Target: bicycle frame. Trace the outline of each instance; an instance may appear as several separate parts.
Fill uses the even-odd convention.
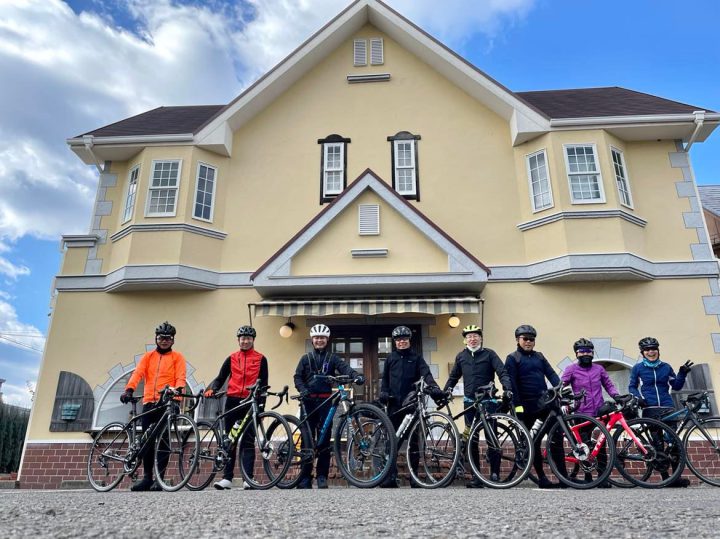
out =
[[[320,411],[327,402],[333,402],[321,427],[316,443],[314,436],[310,436],[313,454],[317,453],[317,447],[322,446],[332,429],[332,424],[338,408],[343,404],[344,408],[344,413],[351,411],[354,405],[354,401],[350,395],[350,390],[345,387],[346,383],[338,383],[336,392],[334,392],[327,398],[309,414],[306,411],[305,404],[302,399],[298,399],[300,403],[301,413],[300,427],[309,428],[309,418]],[[326,450],[330,450],[329,444]]]

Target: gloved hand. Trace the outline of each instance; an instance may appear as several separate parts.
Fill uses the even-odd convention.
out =
[[[124,404],[130,402],[130,401],[133,397],[134,390],[129,388],[127,388],[123,394],[121,394],[120,398],[120,402]]]
[[[621,400],[621,395],[617,394],[619,395],[615,395],[612,397],[615,402],[617,403],[621,403],[622,399]]]
[[[513,395],[512,391],[508,389],[504,389],[502,396],[502,400],[509,401],[511,401],[513,396]]]
[[[645,398],[641,397],[638,398],[638,403],[640,407],[644,408],[648,406],[648,404]]]
[[[444,392],[444,397],[449,400],[451,400],[453,395],[452,392],[453,391],[452,388],[445,388],[443,392]]]
[[[364,385],[365,383],[365,377],[362,375],[360,375],[356,377],[353,382],[356,385]]]
[[[214,396],[215,392],[213,389],[209,388],[207,388],[203,394],[205,398],[211,398]]]
[[[684,374],[686,375],[691,369],[694,364],[692,361],[689,360],[679,368],[679,372],[680,374]]]
[[[388,404],[389,400],[389,394],[386,392],[380,392],[378,396],[378,400],[381,404],[386,405]]]
[[[305,400],[309,398],[310,394],[310,392],[308,389],[304,389],[300,391],[299,395],[301,400]]]
[[[438,387],[437,386],[434,386],[430,387],[428,392],[432,399],[437,401],[437,400],[445,398],[445,392]]]

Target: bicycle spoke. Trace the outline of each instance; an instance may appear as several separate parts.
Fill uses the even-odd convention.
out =
[[[224,454],[220,447],[219,432],[215,430],[211,424],[207,422],[199,422],[197,425],[200,436],[199,445],[199,451],[197,465],[195,471],[185,486],[190,490],[204,490],[213,480],[217,472],[222,469],[225,461]],[[185,436],[192,436],[192,431],[185,432]],[[189,461],[189,459],[182,459],[181,464]],[[189,444],[183,444],[184,447],[190,448]]]
[[[170,421],[163,426],[155,442],[155,479],[162,488],[167,491],[175,491],[180,489],[190,480],[198,462],[199,448],[200,448],[198,430],[193,420],[188,416],[182,414],[171,416]]]
[[[720,417],[712,417],[701,420],[701,429],[694,425],[688,430],[684,437],[684,446],[686,450],[686,459],[688,466],[695,475],[703,481],[711,485],[720,486]]]
[[[102,429],[95,439],[89,453],[87,467],[88,479],[95,490],[103,492],[113,489],[121,482],[126,472],[126,464],[130,448],[129,434],[122,423],[111,423]]]
[[[263,412],[257,416],[257,422],[248,426],[243,433],[239,441],[240,450],[241,470],[245,481],[254,489],[267,489],[272,487],[282,480],[290,465],[289,448],[292,444],[292,435],[290,427],[285,419],[280,415],[274,412]],[[255,465],[258,460],[262,466]]]
[[[409,434],[406,453],[406,459],[409,464],[408,469],[413,481],[420,486],[427,488],[436,488],[444,486],[454,479],[456,466],[460,456],[461,446],[459,434],[451,418],[439,412],[435,412],[426,415],[423,419],[414,423]]]

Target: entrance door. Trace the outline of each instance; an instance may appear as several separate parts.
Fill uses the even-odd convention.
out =
[[[332,326],[332,350],[345,360],[348,364],[358,372],[362,372],[366,379],[366,384],[361,387],[355,386],[355,396],[360,400],[372,401],[378,397],[380,390],[380,382],[384,369],[386,357],[392,352],[391,332],[395,326]],[[420,326],[408,325],[413,333],[411,348],[418,354],[422,349]]]

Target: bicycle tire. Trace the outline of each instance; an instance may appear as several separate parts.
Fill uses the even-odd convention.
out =
[[[499,443],[497,447],[493,447],[484,435],[484,427],[482,421],[477,421],[469,435],[466,451],[466,456],[474,476],[487,486],[500,489],[511,488],[525,479],[530,472],[532,465],[534,452],[532,438],[523,424],[515,417],[505,414],[496,413],[489,415],[489,422],[494,429]]]
[[[218,471],[222,470],[226,459],[220,453],[221,449],[220,447],[222,436],[217,428],[209,422],[205,421],[201,421],[196,424],[200,435],[199,444],[199,450],[197,464],[191,477],[184,487],[192,491],[201,491],[208,487],[215,477]],[[183,459],[180,463],[181,467],[189,460]],[[192,432],[188,431],[185,436],[191,436]],[[180,475],[184,475],[182,471]]]
[[[686,450],[686,462],[689,468],[699,479],[708,484],[715,486],[720,486],[720,472],[716,472],[714,476],[709,475],[701,470],[701,461],[705,460],[704,470],[717,470],[720,466],[720,417],[709,417],[698,421],[708,434],[709,438],[704,435],[697,425],[694,425],[688,429],[683,437],[683,446]],[[699,441],[698,447],[690,450],[689,443]],[[692,436],[696,440],[691,440]],[[699,448],[699,452],[694,450]]]
[[[430,412],[423,417],[415,420],[410,428],[406,451],[406,459],[411,480],[423,488],[441,488],[450,483],[455,477],[456,467],[461,454],[461,438],[454,421],[448,415],[441,412]],[[417,471],[411,464],[416,457],[418,461]],[[412,450],[416,443],[417,449],[417,456]]]
[[[292,452],[285,457],[290,459],[290,464],[288,469],[284,476],[277,484],[278,488],[283,489],[291,489],[297,487],[303,477],[311,474],[314,451],[310,432],[306,423],[302,423],[298,418],[292,415],[284,415],[290,427],[291,433],[292,444],[288,444],[288,449]],[[282,452],[286,448],[280,448]]]
[[[615,456],[615,445],[608,442],[611,438],[609,433],[605,426],[595,418],[581,414],[573,414],[562,417],[571,431],[577,428],[591,426],[591,430],[581,443],[577,444],[577,439],[568,440],[559,423],[556,421],[549,430],[546,443],[546,451],[548,462],[553,473],[559,481],[570,487],[583,490],[595,487],[606,481],[612,472]],[[564,474],[552,453],[552,441],[557,436],[561,438],[562,444]],[[568,473],[565,465],[568,460],[572,462],[577,461],[580,467],[581,478],[577,476],[571,477]],[[606,461],[592,454],[599,443],[606,449]],[[578,452],[574,451],[577,446]],[[600,449],[598,455],[602,454]]]
[[[126,467],[126,461],[130,448],[130,435],[126,426],[118,421],[107,425],[99,432],[95,438],[88,454],[87,467],[87,475],[92,488],[99,492],[108,492],[117,486],[127,474]]]
[[[366,403],[354,405],[335,427],[333,431],[333,450],[338,468],[343,476],[350,484],[359,488],[371,488],[377,486],[388,476],[397,457],[397,441],[392,423],[385,413],[376,406]],[[345,439],[345,447],[342,446]]]
[[[257,469],[254,465],[251,475],[241,464],[240,468],[244,479],[252,489],[263,490],[271,488],[280,482],[289,468],[290,460],[287,456],[287,449],[292,439],[291,429],[286,419],[276,412],[268,411],[258,414],[257,421],[253,421],[244,430],[238,443],[240,448],[239,454],[241,463],[245,461],[244,456],[249,451],[253,451],[253,461],[258,455],[262,461],[262,470]],[[252,444],[243,444],[246,437],[251,435],[250,432],[255,434]]]
[[[199,436],[197,427],[193,419],[185,414],[173,414],[169,421],[165,421],[157,435],[155,446],[154,472],[156,481],[164,491],[174,492],[184,487],[191,478],[198,462],[199,448]]]
[[[645,454],[623,429],[617,430],[613,433],[613,441],[616,448],[616,455],[615,466],[625,479],[643,488],[660,488],[668,485],[675,481],[683,472],[685,460],[685,449],[681,440],[673,429],[665,423],[651,418],[638,418],[627,421],[628,426],[640,441],[645,449]]]

